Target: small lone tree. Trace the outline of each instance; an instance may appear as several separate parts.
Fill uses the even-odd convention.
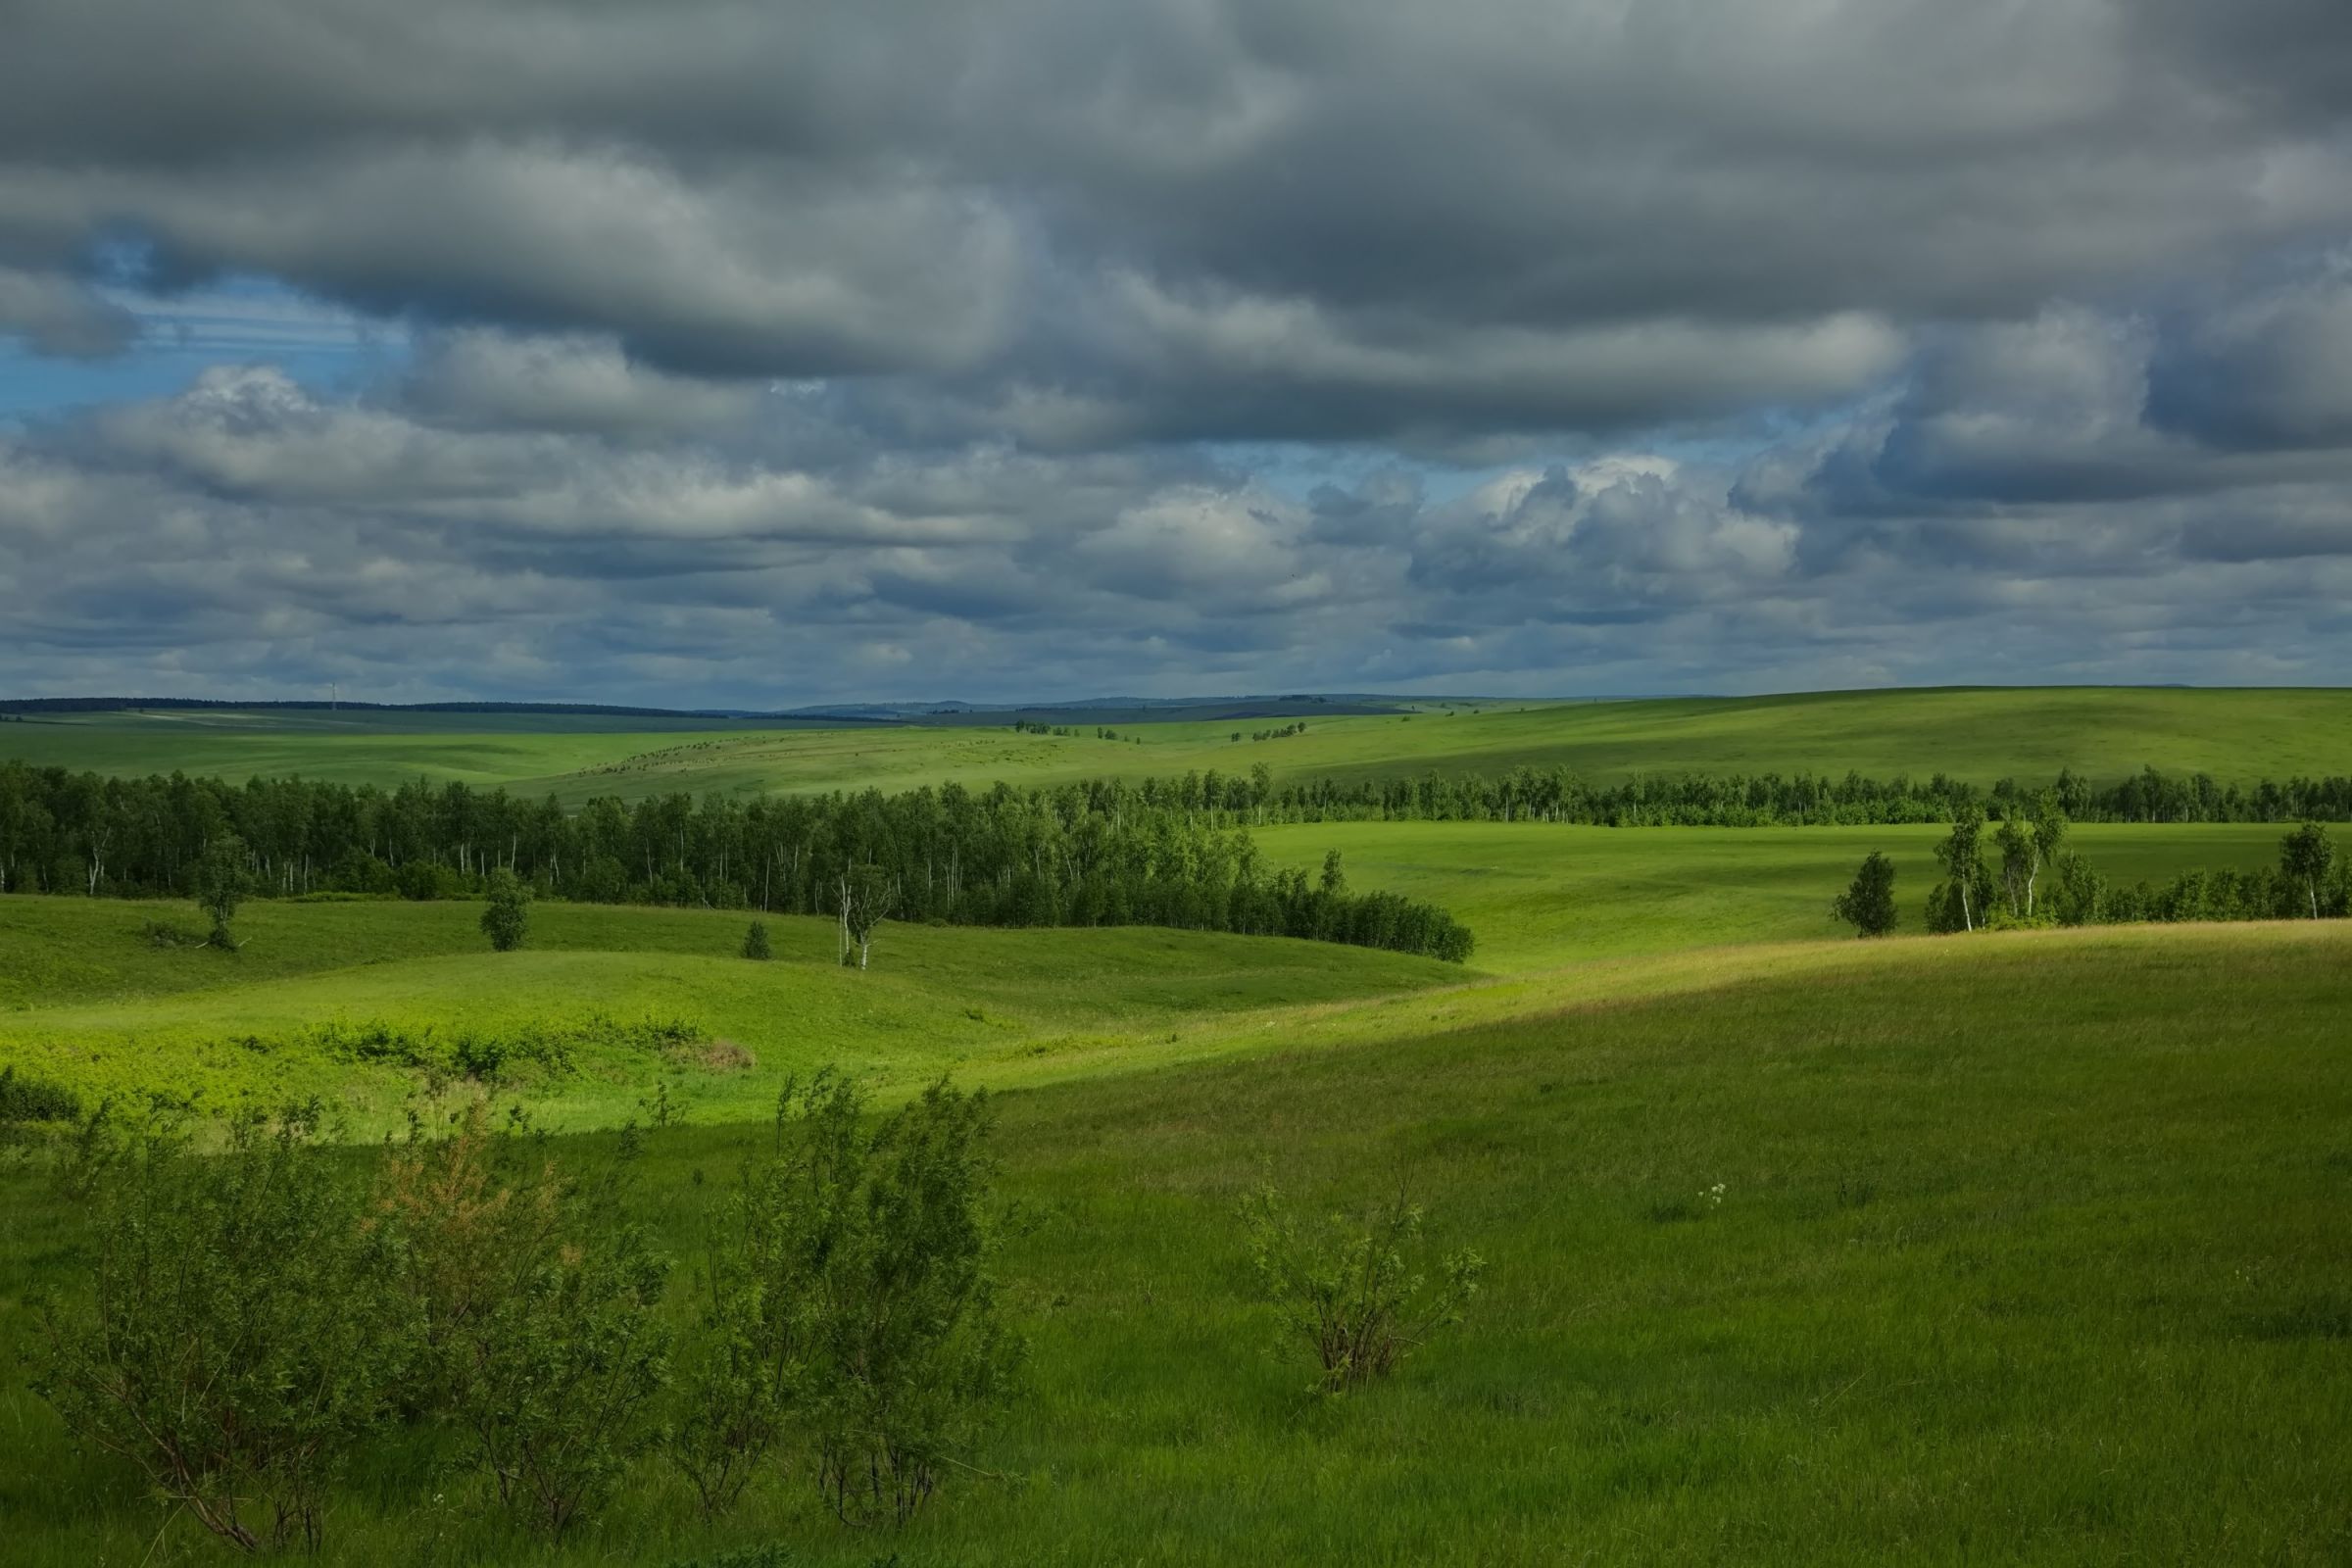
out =
[[[741,955],[744,958],[756,960],[767,960],[773,956],[767,927],[763,921],[755,919],[750,924],[741,947]]]
[[[865,969],[868,965],[872,930],[890,913],[895,904],[895,892],[890,875],[880,866],[867,864],[845,867],[840,880],[840,960],[843,965]]]
[[[1893,862],[1882,853],[1875,851],[1866,858],[1848,889],[1835,900],[1832,913],[1854,926],[1858,937],[1878,937],[1892,933],[1898,921],[1894,895],[1895,873]]]
[[[2319,888],[2333,862],[2333,848],[2324,827],[2316,822],[2308,821],[2281,842],[2280,865],[2283,875],[2291,882],[2299,882],[2305,887],[2312,919],[2320,918]]]
[[[231,934],[230,923],[249,886],[246,845],[234,834],[224,834],[213,839],[207,846],[195,869],[195,900],[212,923],[207,943],[214,947],[233,951],[238,947]]]
[[[502,868],[492,872],[487,889],[487,903],[480,920],[480,928],[489,938],[494,950],[500,952],[515,951],[523,945],[527,932],[531,892],[511,870]]]
[[[1343,864],[1342,853],[1335,849],[1327,852],[1323,861],[1320,882],[1321,891],[1327,894],[1336,895],[1344,893],[1347,887],[1347,880]]]

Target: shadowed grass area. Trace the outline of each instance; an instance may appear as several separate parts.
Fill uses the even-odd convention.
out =
[[[785,1478],[716,1529],[700,1528],[678,1484],[647,1465],[623,1500],[556,1552],[514,1539],[420,1441],[390,1446],[354,1476],[328,1529],[330,1563],[694,1562],[726,1547],[773,1541],[797,1563],[1003,1564],[2339,1561],[2352,1545],[2352,1495],[2340,1484],[2352,1360],[2352,1261],[2340,1242],[2352,1186],[2352,1067],[2340,1031],[2352,999],[2352,938],[2328,923],[1786,947],[1609,962],[1416,997],[1287,1012],[1250,1057],[1110,1074],[1015,1093],[1004,1102],[1004,1186],[1038,1217],[1004,1261],[1033,1345],[1031,1400],[992,1447],[903,1536],[855,1535],[819,1518],[803,1478]],[[1362,1396],[1321,1401],[1248,1295],[1232,1204],[1264,1171],[1314,1208],[1370,1200],[1403,1168],[1430,1210],[1434,1246],[1476,1245],[1494,1264],[1472,1321]],[[0,1399],[0,1500],[14,1563],[217,1561],[185,1522],[170,1528],[111,1462],[68,1451],[45,1409],[18,1390]],[[16,1331],[27,1292],[67,1279],[68,1215],[28,1173],[8,1176],[0,1282]],[[642,1202],[679,1251],[692,1244],[694,1172],[722,1171],[758,1129],[691,1126],[653,1139]]]

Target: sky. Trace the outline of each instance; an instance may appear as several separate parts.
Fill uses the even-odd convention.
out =
[[[1357,691],[1579,696],[1983,682],[2345,683],[2352,675],[2352,5],[2326,0],[0,0],[0,695],[458,698],[760,707],[853,701]]]

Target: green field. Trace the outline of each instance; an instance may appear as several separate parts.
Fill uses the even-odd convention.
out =
[[[1338,849],[1350,885],[1438,903],[1478,933],[1466,967],[1332,944],[1157,929],[1000,929],[885,923],[868,973],[841,968],[829,920],[771,918],[772,962],[739,957],[745,912],[539,903],[523,952],[488,953],[474,902],[248,901],[234,951],[150,945],[147,922],[198,923],[189,904],[0,895],[0,1064],[81,1092],[198,1091],[209,1105],[320,1094],[361,1141],[476,1091],[415,1064],[460,1041],[532,1045],[494,1076],[584,1162],[660,1089],[686,1122],[651,1133],[637,1206],[675,1257],[692,1255],[713,1181],[750,1150],[786,1076],[835,1062],[892,1103],[941,1073],[1000,1091],[1002,1188],[1025,1215],[1001,1261],[1009,1314],[1030,1343],[1027,1391],[1001,1431],[903,1533],[845,1530],[794,1474],[710,1526],[656,1458],[560,1547],[521,1532],[439,1437],[411,1432],[368,1451],[335,1495],[323,1561],[416,1568],[477,1563],[719,1568],[1135,1564],[2340,1562],[2352,1559],[2352,1260],[2342,1230],[2352,1192],[2352,921],[2123,927],[1852,942],[1827,906],[1873,849],[1895,859],[1904,933],[1918,932],[1939,827],[1638,828],[1400,821],[1266,827],[1253,837],[1271,862],[1313,869]],[[946,727],[725,735],[485,722],[413,733],[388,720],[0,725],[0,752],[141,772],[177,766],[389,780],[411,770],[566,794],[807,788],[1247,766],[1388,773],[1563,761],[1599,780],[1654,769],[2116,776],[2146,762],[2237,778],[2346,771],[2352,749],[2347,694],[2058,691],[1605,705],[1312,720],[1305,736],[1237,745],[1198,724],[1140,726],[1146,745]],[[1378,1387],[1324,1398],[1249,1290],[1235,1202],[1267,1176],[1316,1209],[1360,1209],[1404,1174],[1429,1212],[1432,1247],[1476,1246],[1492,1269],[1470,1320]],[[36,1568],[217,1563],[231,1554],[146,1496],[122,1461],[73,1447],[52,1410],[15,1377],[0,1384],[0,1559]],[[79,1290],[77,1211],[35,1158],[0,1157],[0,1343],[27,1342],[42,1294]],[[2079,825],[2068,842],[2113,882],[2277,863],[2279,826]]]
[[[1159,1059],[1171,1032],[1189,1053],[1240,1014],[1248,1034],[1267,1008],[1362,999],[1604,958],[1648,957],[1739,944],[1821,942],[1842,935],[1827,906],[1863,855],[1880,848],[1894,856],[1908,923],[1934,878],[1934,828],[1613,829],[1496,823],[1346,823],[1263,829],[1257,840],[1275,863],[1314,867],[1336,847],[1354,885],[1430,900],[1458,913],[1480,936],[1470,974],[1437,962],[1330,945],[1150,929],[1025,931],[886,925],[878,968],[861,976],[838,968],[829,921],[772,919],[778,961],[761,966],[734,957],[746,915],[548,903],[537,910],[532,950],[506,957],[483,952],[472,903],[254,902],[241,919],[242,950],[148,949],[139,935],[147,919],[187,919],[184,905],[0,896],[0,1061],[94,1091],[201,1086],[217,1098],[243,1092],[329,1093],[371,1126],[393,1116],[413,1082],[392,1067],[357,1065],[303,1037],[322,1025],[511,1032],[535,1020],[587,1029],[598,1020],[681,1019],[750,1052],[756,1062],[717,1073],[622,1049],[537,1097],[559,1126],[606,1124],[629,1115],[658,1077],[710,1114],[757,1114],[784,1074],[833,1060],[901,1087],[946,1068],[1015,1082],[1099,1059]],[[2115,880],[2165,879],[2188,868],[2266,864],[2277,857],[2278,830],[2247,824],[2078,828],[2077,847]]]
[[[780,1542],[794,1563],[1609,1562],[2338,1561],[2352,1543],[2352,1495],[2340,1486],[2352,1300],[2339,1228],[2352,1192],[2352,1071],[2339,1032],[2352,993],[2352,943],[2332,924],[2150,929],[1757,949],[1728,961],[1623,960],[1600,996],[1584,970],[1373,1005],[1366,1013],[1282,1012],[1250,1056],[1112,1072],[1010,1095],[1000,1139],[1008,1190],[1045,1218],[1004,1260],[1032,1348],[1032,1395],[983,1459],[999,1479],[966,1478],[897,1537],[846,1533],[787,1483],[706,1530],[677,1483],[648,1463],[625,1499],[554,1552],[515,1535],[463,1481],[397,1469],[355,1476],[329,1526],[328,1562],[692,1562],[729,1546]],[[1434,1241],[1479,1246],[1494,1265],[1476,1315],[1388,1385],[1340,1401],[1314,1400],[1243,1288],[1231,1203],[1263,1169],[1319,1203],[1364,1200],[1402,1163],[1431,1211]],[[0,1499],[14,1563],[219,1561],[211,1542],[161,1517],[113,1463],[68,1450],[46,1409],[18,1388],[0,1401]],[[69,1218],[24,1170],[8,1180],[0,1286],[14,1304],[63,1275]],[[644,1202],[675,1249],[690,1245],[689,1179],[755,1136],[712,1124],[656,1136]]]
[[[0,758],[125,774],[179,770],[235,777],[284,774],[383,785],[413,775],[578,800],[674,791],[739,793],[909,787],[955,779],[975,786],[1269,767],[1280,777],[1389,777],[1425,771],[1500,773],[1516,766],[1567,766],[1593,783],[1614,783],[1643,773],[1794,772],[2044,781],[2068,766],[2103,785],[2146,766],[2237,782],[2343,772],[2352,765],[2352,690],[1940,689],[1523,706],[1310,719],[1305,734],[1254,742],[1248,735],[1289,720],[1117,724],[1120,741],[1099,740],[1083,719],[1076,737],[1015,733],[1007,727],[773,728],[749,732],[725,722],[657,730],[645,720],[522,715],[500,725],[481,715],[150,710],[0,724]]]
[[[1478,936],[1476,966],[1506,970],[1719,944],[1821,940],[1848,935],[1828,908],[1866,855],[1883,850],[1896,862],[1903,928],[1918,930],[1928,892],[1939,878],[1932,851],[1945,830],[1925,826],[1620,829],[1541,824],[1412,822],[1324,823],[1259,829],[1252,839],[1276,864],[1318,868],[1327,850],[1340,849],[1351,885],[1434,901],[1466,922]],[[2188,869],[2251,868],[2277,862],[2281,829],[2258,824],[2085,824],[2074,828],[2068,842],[2113,882],[2163,882]]]

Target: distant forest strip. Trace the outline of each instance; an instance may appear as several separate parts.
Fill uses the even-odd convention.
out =
[[[586,902],[672,904],[822,915],[839,913],[851,885],[884,877],[891,918],[991,926],[1152,925],[1329,941],[1464,962],[1473,951],[1473,934],[1443,908],[1389,893],[1349,893],[1335,856],[1318,877],[1268,867],[1234,814],[1148,801],[1122,784],[1092,790],[944,789],[748,800],[676,794],[639,800],[595,799],[576,811],[457,784],[411,783],[390,791],[297,779],[121,778],[0,762],[0,891],[168,898],[190,894],[208,846],[233,836],[264,897],[356,892],[426,899],[471,895],[493,871],[511,870],[546,895]]]
[[[1318,779],[1271,787],[1262,780],[1204,776],[1200,796],[1236,809],[1241,796],[1263,802],[1253,819],[1262,821],[1434,820],[1528,821],[1625,827],[1931,824],[1948,821],[1970,810],[2000,817],[2029,811],[2042,788],[2004,778],[1987,789],[1938,773],[1928,780],[1776,773],[1656,776],[1611,785],[1589,784],[1564,767],[1522,767],[1498,776],[1428,773],[1412,778]],[[2151,766],[2103,789],[2067,769],[2050,785],[2062,809],[2076,823],[2239,823],[2352,820],[2352,775],[2223,785],[2207,774],[2165,773]],[[1162,782],[1161,793],[1189,794],[1189,780]]]

